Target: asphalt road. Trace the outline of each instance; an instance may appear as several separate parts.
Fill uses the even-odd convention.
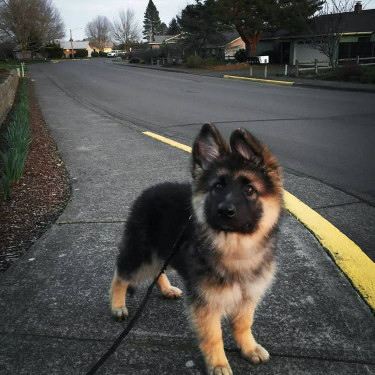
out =
[[[238,127],[245,127],[266,143],[280,160],[286,175],[286,188],[322,214],[362,247],[373,260],[375,259],[375,239],[371,229],[375,226],[375,107],[375,94],[279,86],[228,80],[207,76],[150,70],[115,64],[108,60],[98,59],[89,61],[68,61],[55,64],[40,64],[30,68],[43,72],[68,95],[94,111],[106,114],[124,123],[128,123],[190,143],[203,122],[211,121],[228,137],[232,130]],[[322,194],[332,194],[332,204],[319,205],[319,199]]]

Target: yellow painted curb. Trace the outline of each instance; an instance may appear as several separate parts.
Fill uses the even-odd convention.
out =
[[[349,279],[357,290],[371,307],[375,310],[375,263],[351,240],[334,226],[315,211],[288,192],[284,190],[284,198],[285,208],[310,230],[321,244],[328,252],[338,266]]]
[[[311,231],[323,247],[331,256],[337,265],[348,278],[356,289],[371,308],[375,310],[375,263],[352,241],[328,221],[319,214],[290,193],[284,190],[284,200],[285,208],[302,223],[305,227]],[[192,149],[188,146],[159,135],[148,131],[142,133],[148,136],[190,153]]]
[[[151,132],[147,131],[142,133],[144,134],[160,141],[168,144],[174,147],[178,148],[187,152],[191,153],[192,148],[188,146],[177,142],[167,138]]]
[[[224,74],[223,78],[232,79],[242,80],[246,80],[256,82],[269,83],[274,84],[287,85],[289,86],[294,85],[294,82],[288,81],[268,80],[268,79],[253,78],[237,76],[225,75]]]

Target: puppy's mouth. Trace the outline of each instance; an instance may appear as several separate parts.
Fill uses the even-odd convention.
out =
[[[220,232],[240,233],[249,234],[253,232],[255,228],[253,224],[249,223],[247,223],[243,225],[231,225],[227,223],[221,223],[213,226],[213,230],[214,229]]]

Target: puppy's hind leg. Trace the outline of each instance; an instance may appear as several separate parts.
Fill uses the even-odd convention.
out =
[[[116,270],[113,278],[110,291],[110,305],[112,314],[115,319],[120,321],[125,319],[128,315],[128,310],[126,306],[126,293],[129,286],[129,282],[121,279],[118,275]]]
[[[180,297],[182,293],[182,291],[178,288],[171,285],[165,273],[162,273],[158,279],[157,283],[160,290],[163,296],[168,299],[176,299]]]

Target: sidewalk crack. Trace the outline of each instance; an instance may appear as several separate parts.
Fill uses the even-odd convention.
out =
[[[329,205],[323,206],[321,206],[311,207],[315,210],[330,208],[340,207],[350,205],[362,204],[362,203],[358,201],[356,202],[351,202],[336,204]]]
[[[66,221],[56,222],[56,225],[60,226],[67,225],[86,224],[111,224],[122,223],[126,223],[126,220],[124,219],[120,219],[116,220],[102,220],[94,221],[96,220],[88,221]]]

